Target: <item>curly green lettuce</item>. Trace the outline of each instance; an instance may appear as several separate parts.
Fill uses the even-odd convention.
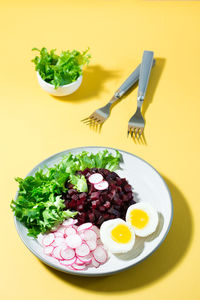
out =
[[[83,170],[86,168],[105,168],[111,171],[113,171],[118,168],[121,159],[121,155],[117,150],[115,156],[106,149],[95,154],[84,151],[76,155],[69,153],[63,157],[63,159],[52,167],[47,167],[38,171],[32,176],[28,176],[24,179],[18,177],[15,179],[19,185],[19,190],[17,199],[11,201],[11,207],[17,219],[23,223],[28,229],[28,235],[36,238],[38,234],[47,232],[68,218],[73,217],[78,213],[63,209],[65,209],[64,199],[62,199],[62,193],[66,191],[66,183],[68,180],[73,183],[75,188],[80,192],[84,192],[87,191],[87,183],[84,176],[77,176],[76,173],[79,170]]]
[[[37,51],[40,53],[31,61],[35,64],[35,68],[39,73],[43,80],[53,85],[56,89],[60,86],[64,85],[69,84],[77,80],[80,75],[82,75],[82,68],[84,65],[89,63],[91,56],[92,55],[88,54],[89,49],[82,52],[82,53],[76,50],[68,51],[62,51],[60,55],[55,54],[56,49],[53,49],[48,52],[44,46],[41,50],[37,48],[32,49],[33,51]]]

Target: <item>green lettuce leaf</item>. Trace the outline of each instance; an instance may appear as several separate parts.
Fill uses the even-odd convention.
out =
[[[76,50],[70,51],[69,50],[61,52],[60,56],[55,53],[56,49],[53,49],[48,52],[44,46],[40,51],[38,48],[34,48],[31,50],[39,52],[39,56],[35,56],[35,58],[31,61],[35,64],[35,68],[39,73],[43,80],[55,86],[56,90],[60,86],[68,84],[73,82],[77,80],[80,75],[82,75],[82,67],[86,64],[88,64],[91,57],[88,53],[89,49],[82,52],[82,53]]]
[[[74,184],[76,189],[81,192],[87,191],[87,184],[84,176],[77,176],[76,173],[79,170],[83,170],[86,168],[105,168],[111,171],[116,170],[119,166],[121,155],[117,150],[115,156],[106,149],[95,154],[84,151],[76,155],[69,153],[63,157],[63,159],[52,167],[48,167],[39,170],[32,176],[28,176],[24,179],[18,177],[15,179],[19,185],[19,190],[17,199],[11,201],[11,207],[17,219],[23,223],[28,229],[28,235],[35,237],[40,233],[45,233],[64,221],[65,219],[76,216],[77,212],[65,211],[64,199],[62,199],[62,193],[66,191],[65,185],[68,180]]]
[[[69,181],[73,184],[75,189],[76,189],[80,192],[88,192],[88,188],[86,179],[83,175],[79,176],[81,175],[70,175],[70,177]]]

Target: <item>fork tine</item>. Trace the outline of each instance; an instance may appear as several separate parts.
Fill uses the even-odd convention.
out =
[[[82,118],[81,122],[84,122],[90,118],[88,117],[83,119]]]
[[[136,127],[135,130],[135,138],[137,138],[137,135],[139,131],[138,127]]]
[[[141,127],[139,130],[139,140],[143,132],[143,129]]]

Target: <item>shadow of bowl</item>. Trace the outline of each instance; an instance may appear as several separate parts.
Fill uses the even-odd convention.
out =
[[[101,293],[116,293],[138,289],[157,281],[171,272],[176,267],[177,267],[185,256],[191,244],[193,232],[193,224],[191,212],[184,196],[181,192],[170,180],[163,176],[164,179],[170,189],[174,205],[174,216],[172,226],[166,239],[159,249],[143,262],[126,271],[110,276],[93,278],[81,277],[65,274],[44,265],[50,273],[71,285],[77,286],[83,289]]]
[[[111,70],[107,70],[103,68],[99,65],[92,65],[83,70],[83,80],[81,85],[78,90],[74,93],[70,95],[61,97],[51,96],[55,99],[62,101],[79,103],[85,100],[91,100],[98,96],[105,89],[104,86],[105,82],[109,80],[117,78],[119,76],[119,72],[117,71]],[[111,91],[110,97],[112,96],[112,92]]]

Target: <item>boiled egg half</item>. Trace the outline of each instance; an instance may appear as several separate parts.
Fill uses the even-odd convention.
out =
[[[126,221],[134,230],[136,235],[141,237],[145,237],[151,234],[156,230],[158,223],[158,213],[149,203],[145,202],[142,202],[131,205],[127,210],[126,217]]]
[[[133,229],[123,220],[119,218],[114,219],[110,220],[103,222],[103,223],[100,228],[100,237],[102,242],[107,249],[112,253],[125,253],[131,250],[133,247],[135,240],[135,234]]]

